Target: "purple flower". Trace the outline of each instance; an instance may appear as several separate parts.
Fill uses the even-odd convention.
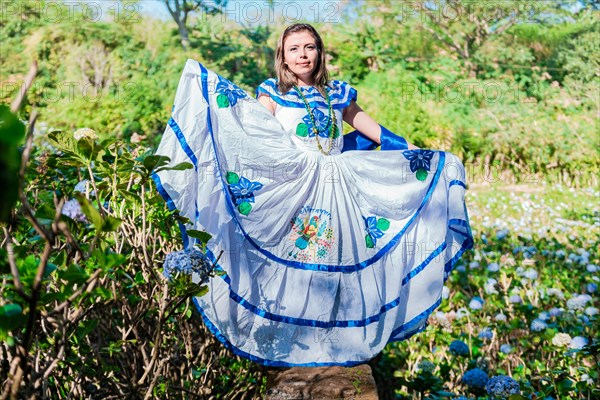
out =
[[[480,332],[478,336],[481,339],[486,340],[490,340],[494,337],[494,333],[492,329],[488,327],[484,327]]]
[[[538,318],[536,318],[531,322],[530,329],[535,332],[539,332],[544,330],[548,327],[547,323],[542,320]]]
[[[419,169],[423,169],[429,172],[430,166],[430,162],[433,157],[434,152],[430,150],[425,150],[419,149],[417,150],[411,150],[402,152],[405,158],[410,161],[410,168],[412,172],[416,172]]]
[[[85,194],[88,187],[89,185],[90,191],[90,196],[95,196],[95,192],[92,188],[91,184],[89,180],[83,180],[76,184],[76,185],[73,190],[75,191],[73,192],[77,192]]]
[[[466,385],[474,389],[484,389],[489,380],[488,374],[479,368],[475,368],[468,371],[464,374],[462,378],[462,382]]]
[[[512,378],[502,375],[492,377],[485,386],[487,393],[493,398],[507,398],[512,395],[520,393],[520,386],[518,382]]]
[[[496,232],[496,238],[497,240],[501,240],[505,238],[509,233],[510,232],[507,228],[500,230]]]
[[[66,202],[65,203],[62,210],[62,214],[70,218],[75,221],[80,222],[87,223],[88,221],[80,206],[79,202],[75,199],[71,199]]]
[[[482,309],[484,302],[484,300],[477,296],[475,297],[473,297],[469,304],[469,308],[473,310],[478,310]]]
[[[497,272],[499,269],[500,268],[498,263],[494,262],[492,263],[491,263],[487,266],[487,270],[491,272]]]
[[[209,275],[212,270],[212,267],[211,263],[205,254],[195,249],[183,250],[169,253],[166,257],[163,265],[164,269],[163,274],[168,280],[172,280],[174,274],[179,273],[189,274],[191,275],[195,273],[199,275],[201,284],[208,281]]]
[[[504,344],[500,346],[500,352],[504,353],[505,354],[509,354],[513,351],[513,347],[509,344]]]
[[[469,348],[467,344],[460,340],[455,340],[450,344],[449,348],[450,352],[455,355],[460,356],[465,356],[469,355]]]
[[[572,338],[570,343],[569,346],[571,349],[575,349],[579,350],[581,349],[589,343],[588,339],[582,336],[576,336]]]

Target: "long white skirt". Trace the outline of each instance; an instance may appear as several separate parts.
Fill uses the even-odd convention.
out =
[[[465,173],[462,162],[449,152],[425,150],[353,151],[334,153],[328,156],[300,145],[262,105],[233,84],[223,85],[223,79],[196,61],[188,59],[178,87],[172,115],[156,154],[170,156],[172,165],[189,161],[195,168],[182,171],[161,171],[153,176],[158,189],[171,209],[176,209],[190,222],[181,228],[185,247],[193,247],[196,241],[185,233],[190,229],[211,233],[207,254],[212,258],[224,251],[217,264],[226,274],[209,279],[209,293],[194,299],[205,322],[216,337],[237,354],[268,366],[349,366],[362,363],[377,355],[389,341],[402,340],[425,328],[428,317],[440,303],[444,280],[462,253],[473,245],[464,199]]]

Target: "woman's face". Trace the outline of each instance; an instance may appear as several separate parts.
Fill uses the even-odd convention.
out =
[[[315,39],[309,31],[301,31],[290,34],[284,39],[284,62],[287,66],[298,78],[298,83],[302,85],[312,85],[312,75],[316,68],[319,55]]]

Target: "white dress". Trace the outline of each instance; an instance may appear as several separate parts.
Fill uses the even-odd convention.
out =
[[[357,365],[377,355],[388,342],[405,339],[424,328],[431,312],[440,304],[444,280],[461,254],[473,245],[464,199],[465,173],[462,162],[450,153],[429,150],[359,151],[342,152],[343,138],[337,135],[330,156],[323,155],[318,149],[304,103],[294,90],[282,96],[272,79],[262,84],[256,92],[268,93],[277,102],[276,117],[240,88],[193,60],[187,61],[178,87],[172,115],[156,154],[170,156],[172,165],[187,161],[195,167],[184,171],[161,171],[153,176],[158,188],[168,205],[190,220],[181,228],[185,247],[193,247],[196,240],[186,234],[190,228],[211,233],[207,254],[212,260],[223,250],[218,265],[226,274],[209,279],[209,293],[194,299],[204,321],[217,338],[237,354],[268,366],[292,366]],[[313,109],[322,147],[328,149],[329,113],[325,100],[313,87],[300,88]],[[356,91],[345,82],[331,81],[329,95],[341,133],[342,109],[356,98]]]

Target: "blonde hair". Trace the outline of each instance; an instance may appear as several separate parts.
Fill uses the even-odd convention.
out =
[[[314,38],[318,53],[317,64],[312,74],[313,84],[322,94],[325,94],[325,88],[329,82],[328,72],[326,66],[326,56],[322,39],[315,28],[308,24],[298,23],[287,27],[281,35],[278,41],[277,45],[275,61],[275,69],[278,81],[279,90],[283,94],[287,93],[293,86],[297,84],[297,77],[288,67],[285,63],[284,56],[284,43],[287,37],[291,34],[299,32],[308,31]]]

